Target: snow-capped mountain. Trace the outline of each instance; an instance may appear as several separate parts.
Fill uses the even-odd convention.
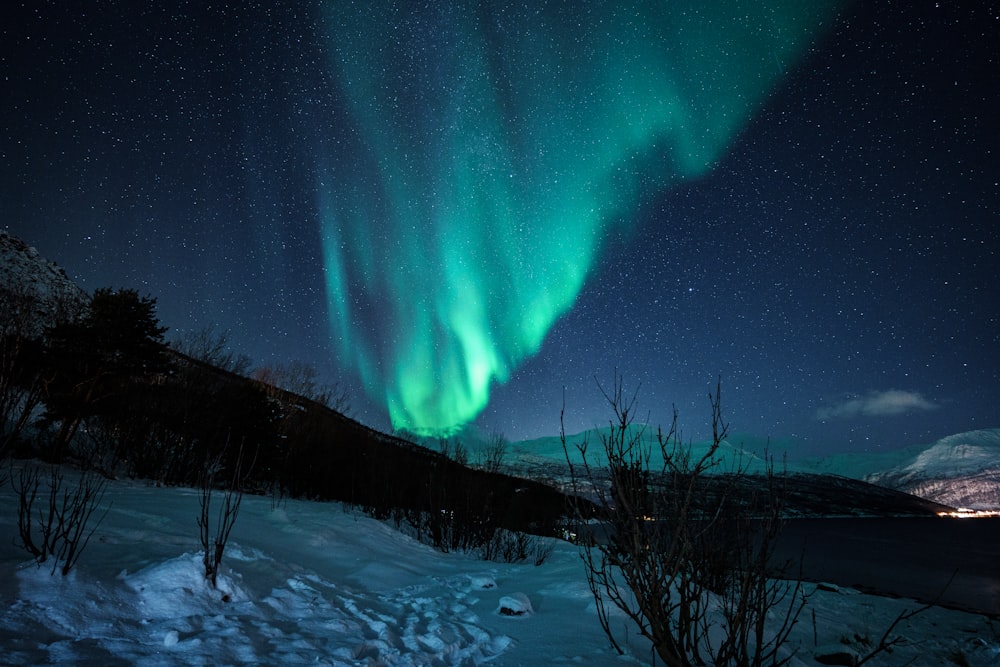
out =
[[[926,447],[908,449],[909,456],[896,466],[866,475],[865,481],[900,490],[947,505],[977,509],[1000,509],[1000,429],[986,429],[957,434],[943,438]]]
[[[9,326],[15,317],[29,329],[24,333],[33,334],[40,333],[39,329],[52,324],[58,316],[78,313],[89,304],[90,296],[66,275],[65,271],[54,262],[48,261],[33,247],[0,228],[0,305]]]

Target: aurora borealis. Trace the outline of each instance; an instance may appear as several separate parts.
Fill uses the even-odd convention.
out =
[[[720,377],[733,430],[812,453],[901,446],[1000,423],[1000,283],[996,276],[1000,211],[996,12],[990,3],[796,2],[699,2],[356,3],[327,0],[281,4],[174,1],[136,8],[117,3],[12,2],[0,9],[0,224],[58,263],[85,288],[128,286],[155,297],[168,339],[210,325],[230,331],[232,344],[260,365],[304,360],[349,391],[355,417],[377,428],[441,433],[464,423],[519,439],[557,433],[563,396],[570,433],[604,422],[607,408],[594,383],[620,372],[657,423],[676,403],[689,437],[698,437],[708,390]]]
[[[343,358],[359,370],[370,393],[386,402],[393,426],[419,432],[444,433],[473,420],[487,404],[492,383],[506,381],[519,362],[536,353],[553,322],[571,308],[598,255],[608,226],[630,224],[641,197],[655,195],[679,180],[699,176],[710,168],[833,9],[832,3],[775,3],[746,10],[745,3],[563,3],[510,9],[506,3],[443,3],[425,6],[374,2],[348,8],[329,2],[325,17],[332,70],[346,101],[358,145],[337,156],[317,175],[331,316]],[[378,310],[379,328],[371,328],[372,310]],[[355,178],[357,163],[373,165]]]

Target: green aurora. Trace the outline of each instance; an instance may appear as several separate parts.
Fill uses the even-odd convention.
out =
[[[644,200],[711,169],[774,87],[835,16],[837,2],[659,2],[553,2],[513,8],[502,2],[408,3],[389,2],[329,3],[323,18],[330,74],[349,122],[317,174],[330,323],[341,362],[357,371],[371,396],[386,405],[394,427],[420,433],[445,433],[473,420],[488,403],[492,382],[505,382],[520,363],[538,351],[550,327],[573,305],[611,230],[625,229]]]

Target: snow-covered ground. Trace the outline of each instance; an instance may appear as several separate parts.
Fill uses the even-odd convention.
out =
[[[449,665],[650,664],[650,648],[620,621],[616,625],[631,654],[622,659],[611,649],[600,628],[576,547],[558,541],[544,565],[485,563],[462,554],[442,554],[339,504],[287,501],[275,507],[268,498],[246,497],[224,558],[219,590],[210,589],[201,575],[197,526],[198,496],[195,490],[154,488],[139,482],[112,482],[103,502],[112,506],[74,570],[65,578],[39,567],[12,543],[16,533],[16,497],[9,482],[0,489],[0,663],[18,665],[66,664],[209,665],[244,664],[395,665]],[[866,595],[850,590],[814,590],[792,636],[793,665],[816,665],[815,654],[840,646],[864,654],[866,641],[876,641],[899,612],[918,606],[911,601]],[[869,665],[1000,665],[1000,624],[978,615],[934,608],[896,629],[904,641]],[[501,608],[525,612],[519,616],[501,612]]]

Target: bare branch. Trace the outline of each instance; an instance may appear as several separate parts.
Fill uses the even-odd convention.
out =
[[[637,393],[626,394],[621,377],[616,373],[611,387],[598,386],[613,413],[606,429],[598,435],[607,467],[597,467],[588,456],[588,441],[574,445],[581,461],[574,463],[564,426],[565,399],[560,416],[560,436],[575,498],[571,510],[585,535],[580,541],[582,558],[602,629],[617,652],[625,651],[611,627],[612,608],[626,617],[638,634],[649,640],[660,660],[671,666],[710,664],[755,667],[784,664],[791,657],[779,658],[779,653],[804,606],[805,597],[800,584],[768,579],[768,569],[781,523],[782,486],[770,463],[764,481],[768,488],[762,498],[745,496],[747,464],[741,462],[726,474],[718,474],[722,459],[720,448],[730,429],[722,417],[720,384],[709,394],[713,440],[702,454],[695,456],[681,442],[675,408],[670,426],[651,436],[645,424],[635,424]],[[581,496],[584,490],[596,501],[599,525],[595,525]],[[653,469],[653,447],[662,455],[662,463]]]
[[[64,476],[54,466],[51,470],[48,485],[47,506],[38,509],[38,524],[33,522],[36,501],[41,484],[42,473],[39,467],[31,466],[22,469],[13,485],[18,497],[18,534],[21,547],[31,554],[39,565],[53,557],[53,575],[58,569],[64,577],[74,566],[110,507],[106,509],[99,520],[88,530],[93,515],[103,498],[106,482],[88,471],[81,474],[74,489],[66,488]]]

